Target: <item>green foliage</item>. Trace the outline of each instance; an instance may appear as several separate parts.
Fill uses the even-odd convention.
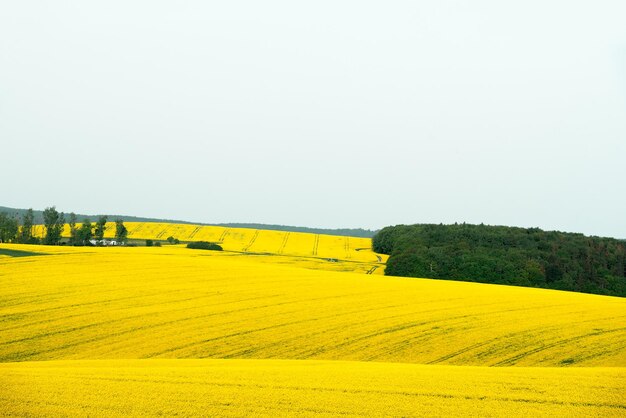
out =
[[[0,242],[6,243],[7,242],[15,242],[18,236],[18,231],[19,227],[18,220],[13,217],[9,216],[6,212],[0,212]]]
[[[61,240],[61,235],[63,231],[65,222],[64,216],[63,212],[59,213],[54,206],[46,208],[43,212],[43,215],[45,231],[44,244],[49,245],[58,245]]]
[[[17,240],[20,243],[29,244],[33,244],[38,242],[37,238],[33,236],[34,215],[32,207],[22,214],[22,223]]]
[[[152,247],[154,245],[154,241],[152,239],[149,239],[145,240],[145,246],[148,247]]]
[[[226,223],[214,224],[202,223],[179,220],[126,216],[109,214],[108,217],[122,220],[126,222],[147,222],[174,223],[198,225],[207,225],[240,228],[260,229],[281,231],[302,232],[340,236],[372,238],[377,231],[359,228],[351,228],[333,229],[313,228],[283,225],[250,223]],[[27,209],[19,209],[0,206],[0,211],[5,211],[22,215]],[[43,222],[42,211],[34,210],[34,224],[40,224]],[[81,219],[87,218],[92,222],[97,222],[99,216],[78,214],[77,217]]]
[[[187,244],[187,248],[194,249],[210,250],[217,251],[223,251],[223,248],[219,245],[215,243],[204,241],[199,241],[195,242],[191,242]]]
[[[76,226],[77,222],[77,217],[75,213],[71,212],[69,216],[69,220],[68,222],[70,229],[70,233],[69,244],[72,245],[77,245],[77,230]]]
[[[127,222],[158,222],[190,224],[198,224],[197,222],[193,222],[178,220],[165,219],[118,215],[114,214],[107,214],[108,217],[112,219],[121,219]],[[14,213],[21,217],[28,210],[22,209],[0,206],[0,211],[5,211],[12,214]],[[34,210],[34,221],[35,225],[42,224],[43,222],[43,211],[39,210]],[[93,223],[97,222],[100,215],[96,215],[76,214],[79,219],[87,218]],[[202,225],[208,225],[207,223]]]
[[[117,242],[120,243],[126,243],[128,234],[128,231],[124,224],[124,222],[122,219],[118,219],[114,222],[116,223],[116,228],[115,237]]]
[[[82,224],[80,228],[76,232],[76,241],[74,245],[91,245],[90,241],[93,236],[93,226],[89,220],[90,219],[84,219]]]
[[[95,225],[95,230],[94,235],[96,240],[101,242],[104,238],[104,234],[106,229],[106,225],[108,218],[108,217],[103,215],[98,218],[98,220]]]
[[[161,247],[162,245],[160,241],[155,241],[154,244],[155,247]]]
[[[622,241],[608,238],[588,237],[581,234],[543,231],[537,228],[520,228],[466,224],[444,225],[402,225],[384,228],[376,234],[372,243],[374,251],[390,255],[386,269],[387,275],[484,282],[548,288],[602,294],[626,296],[626,244]]]
[[[173,244],[178,244],[181,242],[178,239],[172,236],[169,236],[167,239],[168,243]]]

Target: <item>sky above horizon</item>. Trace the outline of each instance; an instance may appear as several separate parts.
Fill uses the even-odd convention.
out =
[[[0,206],[40,209],[53,205],[64,212],[110,213],[214,223],[251,222],[330,228],[357,227],[376,229],[393,224],[466,222],[530,227],[626,238],[626,2],[616,1],[531,1],[515,3],[496,1],[429,1],[205,2],[121,1],[95,2],[65,1],[3,2],[0,6]]]

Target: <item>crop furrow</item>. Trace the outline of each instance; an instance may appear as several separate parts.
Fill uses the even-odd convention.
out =
[[[193,239],[196,234],[201,230],[201,226],[198,226],[193,229],[193,231],[189,234],[188,238],[189,240]]]
[[[290,233],[291,232],[286,232],[279,248],[277,252],[277,254],[283,254],[284,252],[284,250],[289,239]]]
[[[248,252],[248,251],[258,238],[260,231],[258,230],[256,230],[248,244],[241,250],[244,252]]]
[[[230,232],[230,228],[225,228],[218,239],[217,243],[223,243],[226,237]]]
[[[617,332],[626,330],[626,328],[611,329],[613,330],[596,331],[582,335],[577,336],[560,340],[550,344],[543,345],[539,347],[518,354],[496,363],[495,366],[505,366],[514,364],[519,360],[530,355],[552,348],[565,345],[565,344],[581,340],[591,336],[595,336]]]
[[[312,253],[313,256],[317,256],[318,252],[319,242],[320,238],[319,234],[316,234],[315,236],[313,248]]]

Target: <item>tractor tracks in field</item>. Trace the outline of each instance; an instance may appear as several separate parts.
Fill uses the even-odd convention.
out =
[[[291,233],[289,232],[287,232],[284,237],[278,250],[277,254],[283,254],[284,252],[284,250],[289,239]]]
[[[321,235],[317,234],[316,233],[313,246],[312,255],[316,256],[318,255],[318,251],[320,236]]]
[[[335,318],[346,315],[345,313],[339,314],[335,311],[330,314],[321,316],[315,318],[307,317],[285,322],[274,323],[270,325],[254,328],[241,329],[240,331],[222,335],[214,336],[213,337],[190,341],[185,344],[154,352],[142,357],[143,358],[151,358],[159,356],[188,348],[201,346],[207,343],[222,340],[230,339],[234,337],[238,337],[255,334],[261,332],[276,329],[307,323],[316,322],[326,319]],[[329,297],[320,297],[308,299],[289,301],[283,302],[276,304],[268,304],[261,306],[247,308],[243,310],[250,310],[285,305],[292,305],[296,306],[304,302],[312,302],[331,299],[341,299],[341,295]],[[363,292],[362,295],[372,294],[372,292]],[[238,323],[240,320],[236,320],[232,323]],[[229,356],[223,356],[223,358],[229,358]],[[279,343],[275,342],[271,345]]]
[[[127,232],[129,236],[134,235],[136,231],[140,229],[140,227],[136,225],[132,226],[129,225],[128,229],[127,227]]]
[[[190,234],[188,238],[191,239],[199,232],[202,227],[200,226],[199,226],[195,228]]]
[[[345,237],[344,241],[344,247],[346,258],[349,259],[351,258],[350,249],[350,239],[349,237]]]
[[[271,304],[266,304],[249,307],[235,309],[227,311],[216,312],[180,318],[136,326],[131,325],[127,328],[114,333],[103,334],[81,339],[67,344],[50,347],[43,347],[38,351],[34,349],[27,351],[18,352],[14,351],[9,353],[4,354],[0,357],[0,361],[5,362],[24,358],[25,353],[29,359],[34,358],[39,355],[52,353],[86,344],[156,328],[169,325],[226,314],[265,308],[275,305]],[[71,334],[77,331],[83,331],[117,323],[122,323],[144,317],[144,315],[140,314],[103,321],[80,325],[73,327],[39,334],[11,341],[2,342],[1,346],[8,346],[12,344],[41,339],[60,335]],[[268,296],[255,296],[255,297],[215,304],[215,306],[235,305],[243,301],[250,301],[266,299]],[[202,295],[202,296],[171,301],[166,303],[178,303],[191,300],[210,297],[215,295]],[[170,314],[174,312],[189,312],[189,307],[183,307],[161,312]],[[296,302],[283,302],[278,305],[284,305]],[[271,295],[272,298],[280,295]]]
[[[258,238],[260,231],[258,230],[256,230],[253,236],[250,241],[242,250],[244,252],[248,252],[248,251]]]
[[[171,229],[172,227],[173,226],[169,225],[165,227],[161,232],[157,234],[156,239],[161,239],[167,232],[167,231]]]
[[[580,341],[590,337],[617,332],[622,332],[626,330],[626,328],[616,328],[618,329],[600,330],[559,340],[549,344],[542,345],[503,360],[494,364],[494,366],[510,366],[516,364],[516,362],[530,355],[538,353],[542,351],[564,345],[568,343]]]
[[[230,232],[230,228],[226,228],[222,233],[218,239],[218,243],[223,243],[226,237]]]

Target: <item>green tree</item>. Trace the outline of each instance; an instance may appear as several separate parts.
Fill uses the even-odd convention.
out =
[[[18,238],[18,242],[23,243],[33,243],[34,239],[32,232],[33,232],[34,216],[33,209],[29,208],[22,216],[22,226],[20,230]]]
[[[212,250],[217,251],[221,251],[224,249],[219,245],[217,244],[212,242],[202,241],[198,241],[196,242],[191,242],[187,244],[187,248],[193,249]]]
[[[71,211],[69,218],[70,236],[69,241],[70,245],[77,245],[78,243],[77,235],[78,231],[76,226],[77,222],[77,217],[75,213]]]
[[[385,274],[392,275],[519,285],[626,296],[626,249],[624,242],[610,238],[589,237],[579,234],[543,231],[537,228],[521,228],[497,226],[460,224],[448,225],[417,224],[383,228],[373,239],[373,250],[389,254]]]
[[[46,231],[45,233],[44,244],[49,245],[57,245],[60,243],[61,237],[64,227],[64,214],[58,212],[54,206],[46,208],[43,212],[44,226]]]
[[[90,241],[93,236],[93,227],[89,219],[85,218],[81,226],[77,231],[76,245],[90,245]]]
[[[119,219],[115,221],[116,225],[116,229],[115,236],[117,242],[121,244],[127,242],[127,239],[128,231],[123,222],[123,220]]]
[[[19,225],[17,219],[11,217],[5,212],[0,212],[0,242],[14,242],[17,238]]]
[[[98,221],[96,222],[95,231],[95,239],[101,242],[104,238],[104,232],[105,234],[107,220],[107,216],[104,215],[99,217]]]

